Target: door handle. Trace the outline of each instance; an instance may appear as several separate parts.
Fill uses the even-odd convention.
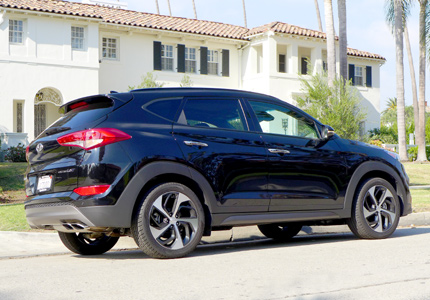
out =
[[[290,151],[283,149],[279,149],[269,148],[268,151],[272,153],[279,154],[289,154],[290,152]]]
[[[208,147],[208,144],[200,142],[194,141],[184,141],[184,144],[188,146],[193,146],[204,147]]]

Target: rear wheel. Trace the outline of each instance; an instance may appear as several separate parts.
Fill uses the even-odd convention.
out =
[[[286,223],[282,224],[272,224],[258,225],[259,230],[267,237],[275,240],[284,241],[291,239],[299,233],[302,227],[302,225],[297,223]]]
[[[137,214],[133,222],[132,231],[134,238],[141,250],[151,257],[158,258],[175,258],[182,257],[193,251],[200,241],[202,236],[205,224],[205,218],[203,209],[199,200],[193,191],[184,185],[177,183],[166,183],[156,187],[146,195],[141,204]]]
[[[112,237],[107,235],[103,233],[72,233],[58,232],[61,240],[66,247],[71,251],[78,254],[85,255],[95,255],[102,254],[110,250],[118,241],[119,237]]]
[[[372,239],[381,239],[389,237],[395,231],[399,221],[400,215],[400,206],[398,197],[396,191],[389,182],[381,178],[372,178],[362,183],[357,190],[357,194],[352,207],[352,216],[348,221],[348,225],[352,232],[359,238]]]

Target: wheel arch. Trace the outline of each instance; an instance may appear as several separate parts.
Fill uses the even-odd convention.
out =
[[[128,226],[123,227],[131,227],[131,223],[143,196],[150,191],[153,187],[166,182],[175,182],[183,184],[192,190],[197,196],[202,203],[205,214],[205,230],[204,234],[209,234],[212,220],[210,215],[213,211],[213,206],[216,202],[214,193],[210,185],[204,177],[197,171],[182,164],[174,162],[154,162],[146,165],[138,171],[126,187],[118,200],[117,205],[121,206],[120,211]]]
[[[370,162],[366,162],[360,165],[355,171],[352,176],[346,191],[345,200],[345,206],[344,211],[348,214],[347,218],[351,217],[352,207],[353,202],[357,192],[357,188],[359,187],[362,182],[368,179],[378,177],[383,179],[389,182],[393,186],[396,191],[399,198],[401,209],[401,215],[403,215],[404,209],[404,202],[406,198],[406,193],[405,188],[400,177],[393,168],[381,162],[372,161]]]

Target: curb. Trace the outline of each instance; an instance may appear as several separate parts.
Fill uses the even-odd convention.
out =
[[[74,255],[64,247],[56,233],[48,232],[10,232],[0,231],[0,260],[5,259],[32,257],[51,255]],[[247,226],[245,227],[235,227],[231,230],[223,231],[214,231],[210,237],[203,237],[201,245],[222,243],[259,240],[267,238],[259,232],[258,226]],[[299,234],[301,236],[335,233],[352,234],[347,225],[337,225],[335,226],[304,226]],[[422,212],[420,213],[414,213],[400,219],[399,228],[413,228],[417,226],[430,226],[430,212]],[[114,251],[129,250],[138,250],[137,246],[132,237],[122,237],[113,249]]]

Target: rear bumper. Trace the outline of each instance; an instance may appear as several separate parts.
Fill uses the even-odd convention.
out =
[[[53,203],[37,205],[30,205],[25,207],[27,220],[31,228],[46,229],[54,229],[59,231],[70,232],[70,231],[77,232],[100,231],[115,228],[130,228],[130,220],[123,215],[119,207],[108,205],[104,206],[78,207],[69,202],[60,203]]]

